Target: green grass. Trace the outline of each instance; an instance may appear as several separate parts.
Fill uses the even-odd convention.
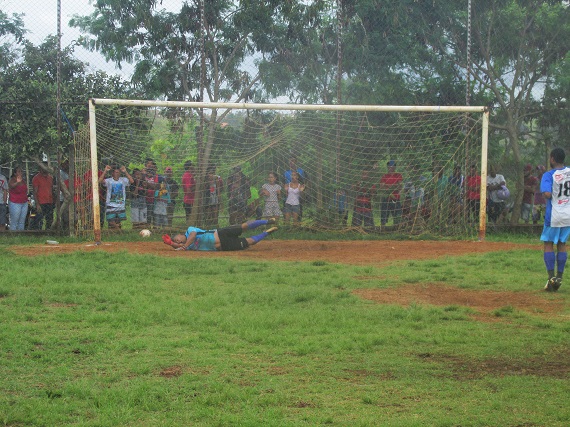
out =
[[[259,260],[166,258],[147,255],[95,252],[31,258],[12,255],[3,241],[0,294],[0,425],[19,426],[85,425],[90,426],[224,426],[228,425],[261,426],[335,425],[340,426],[566,426],[570,417],[567,397],[570,392],[568,342],[570,330],[570,294],[564,285],[559,293],[545,296],[561,302],[562,313],[550,319],[515,310],[508,301],[494,313],[500,322],[481,323],[469,316],[472,310],[462,306],[382,305],[358,298],[350,292],[359,287],[383,288],[438,282],[467,289],[537,291],[545,273],[540,252],[523,250],[423,261],[401,261],[384,268],[343,266],[320,261],[310,263]]]

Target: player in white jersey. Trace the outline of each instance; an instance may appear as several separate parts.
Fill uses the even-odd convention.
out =
[[[540,189],[546,201],[545,220],[541,239],[544,243],[544,261],[549,277],[544,289],[550,292],[557,291],[561,284],[567,257],[566,243],[570,234],[570,168],[564,165],[565,153],[562,148],[554,148],[550,154],[550,162],[552,169],[544,174],[541,181]],[[557,253],[554,252],[554,244],[557,244]],[[555,263],[557,268],[555,276]]]

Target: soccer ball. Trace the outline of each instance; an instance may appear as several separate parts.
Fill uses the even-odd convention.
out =
[[[151,231],[147,229],[144,229],[139,232],[139,234],[143,237],[149,237],[151,235]]]

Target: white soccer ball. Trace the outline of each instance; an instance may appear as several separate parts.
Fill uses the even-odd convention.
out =
[[[139,234],[143,237],[149,237],[151,235],[151,231],[147,229],[144,229],[139,232]]]

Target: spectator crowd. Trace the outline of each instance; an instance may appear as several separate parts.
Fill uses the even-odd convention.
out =
[[[225,179],[218,175],[214,165],[209,166],[201,181],[204,194],[197,194],[197,175],[192,161],[186,161],[178,174],[169,166],[160,172],[154,159],[146,159],[142,168],[130,171],[123,165],[110,164],[98,171],[101,227],[106,223],[109,229],[120,229],[127,218],[135,229],[152,228],[171,228],[178,210],[185,223],[189,222],[197,200],[203,201],[203,223],[205,228],[218,229],[220,216],[227,216],[229,224],[240,224],[250,219],[275,218],[289,224],[298,225],[307,214],[305,206],[311,198],[311,184],[306,170],[299,166],[295,157],[290,157],[288,169],[282,175],[269,170],[263,184],[255,185],[239,166],[234,167]],[[405,225],[419,221],[435,220],[444,225],[464,222],[477,223],[479,219],[481,184],[481,177],[475,164],[471,165],[465,175],[458,164],[450,172],[436,164],[428,175],[418,164],[407,164],[400,170],[397,160],[390,160],[384,165],[377,163],[369,170],[363,170],[350,186],[333,190],[329,207],[340,224],[368,230]],[[56,188],[56,180],[46,163],[27,183],[21,166],[14,168],[9,178],[0,173],[0,231],[42,230],[53,228],[56,200],[63,201],[62,186],[69,188],[68,164],[64,162],[59,173],[60,189]],[[488,167],[487,186],[487,220],[495,224],[507,221],[514,210],[513,199],[505,178],[495,164]],[[527,164],[524,168],[524,187],[520,212],[520,222],[537,224],[544,214],[545,201],[539,190],[541,177],[547,169],[542,165],[534,166]],[[83,176],[74,178],[75,202],[79,202],[79,194],[92,195],[92,173],[90,169]],[[86,213],[78,209],[76,214],[78,218],[85,217]],[[69,227],[67,215],[63,215],[62,224]]]

